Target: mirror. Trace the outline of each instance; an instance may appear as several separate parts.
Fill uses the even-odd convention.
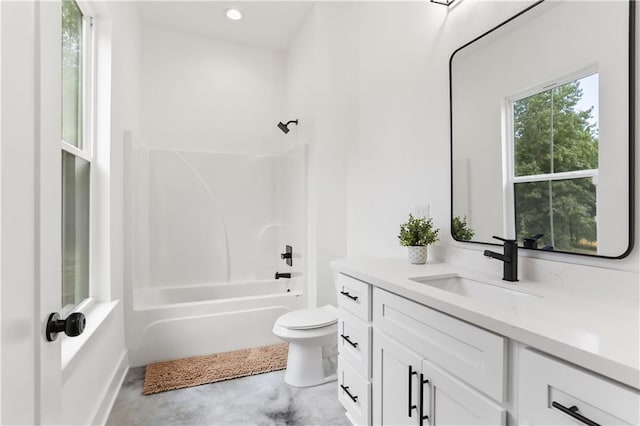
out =
[[[450,58],[452,211],[452,234],[457,241],[495,244],[493,234],[516,239],[523,248],[621,259],[631,251],[633,238],[633,118],[633,75],[634,3],[621,1],[540,1],[455,51]]]

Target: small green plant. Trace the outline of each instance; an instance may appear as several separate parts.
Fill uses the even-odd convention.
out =
[[[472,239],[475,234],[475,231],[469,227],[466,216],[462,217],[458,216],[454,216],[452,222],[452,234],[454,238],[459,241],[468,241]]]
[[[402,246],[427,246],[438,241],[438,237],[439,229],[435,229],[433,224],[432,219],[420,218],[414,218],[412,214],[409,214],[409,218],[407,222],[400,225],[400,231],[398,238]]]

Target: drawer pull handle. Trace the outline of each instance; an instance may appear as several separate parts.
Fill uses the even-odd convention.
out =
[[[420,373],[420,386],[419,390],[420,408],[419,412],[420,416],[419,421],[420,426],[423,426],[423,421],[429,419],[429,416],[424,414],[424,399],[423,401],[424,393],[424,386],[425,384],[429,384],[429,380],[428,379],[424,379],[424,374]]]
[[[340,293],[345,296],[354,301],[357,301],[358,299],[358,297],[356,296],[352,296],[349,292],[341,291]]]
[[[572,406],[568,408],[562,405],[557,402],[553,401],[552,404],[553,407],[558,409],[566,414],[587,425],[592,426],[600,426],[599,424],[580,414],[577,406]]]
[[[340,386],[342,389],[349,397],[354,403],[357,402],[358,396],[355,396],[350,393],[348,389],[350,388],[347,385],[345,388],[345,386],[341,384]]]
[[[408,370],[408,417],[411,418],[412,416],[412,410],[418,408],[417,405],[413,405],[412,402],[412,376],[414,375],[418,376],[418,373],[412,369],[412,365],[409,365]]]
[[[358,347],[358,343],[356,342],[351,341],[349,338],[349,336],[345,336],[344,334],[340,334],[341,338],[348,343],[353,347],[356,348]]]

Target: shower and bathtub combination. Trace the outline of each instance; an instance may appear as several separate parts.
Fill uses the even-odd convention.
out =
[[[307,279],[307,202],[308,148],[314,142],[314,119],[301,101],[305,83],[296,50],[288,52],[292,40],[314,6],[300,3],[283,7],[282,19],[290,24],[286,36],[266,44],[262,34],[250,43],[223,33],[197,33],[190,25],[181,29],[167,24],[184,6],[174,10],[171,1],[139,5],[142,19],[140,54],[140,127],[126,136],[124,145],[125,247],[124,307],[130,366],[139,366],[154,362],[278,343],[282,342],[271,330],[279,316],[315,304]],[[191,5],[202,14],[199,8],[216,9],[210,1]],[[156,20],[161,15],[171,19]]]
[[[183,151],[146,148],[132,142],[130,137],[125,147],[129,225],[125,230],[131,262],[127,276],[129,297],[125,297],[130,365],[137,366],[153,362],[271,344],[281,342],[271,331],[275,320],[283,314],[306,306],[305,291],[306,164],[307,150],[305,145],[292,146],[280,154],[251,155],[245,154]],[[275,279],[276,273],[291,274],[291,278]],[[293,247],[290,260],[284,249],[288,245]]]

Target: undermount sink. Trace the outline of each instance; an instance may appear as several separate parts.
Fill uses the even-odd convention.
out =
[[[497,285],[484,282],[459,276],[449,276],[447,277],[423,277],[411,278],[411,280],[423,284],[472,299],[493,304],[510,305],[510,306],[517,305],[528,299],[540,297],[517,290],[503,287]]]

